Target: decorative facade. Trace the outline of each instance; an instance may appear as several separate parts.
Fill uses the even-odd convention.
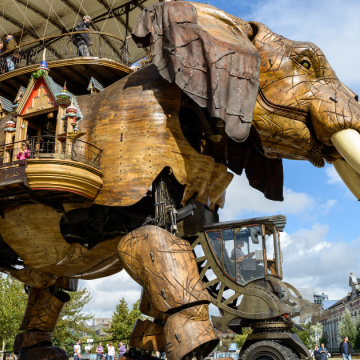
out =
[[[344,312],[346,308],[350,311],[352,316],[357,316],[360,312],[360,291],[359,287],[360,279],[355,277],[351,271],[349,279],[349,285],[351,289],[345,297],[338,301],[327,309],[325,310],[331,315],[329,319],[321,321],[322,325],[324,326],[323,330],[327,333],[328,339],[328,349],[338,349],[341,340],[338,337],[338,327],[341,320]]]

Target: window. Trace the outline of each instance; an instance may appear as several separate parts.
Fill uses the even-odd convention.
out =
[[[213,252],[221,267],[222,262],[221,259],[221,231],[219,230],[215,230],[217,231],[211,231],[207,232],[208,239],[211,246]]]
[[[266,246],[267,268],[267,274],[272,275],[281,275],[280,267],[280,255],[279,242],[276,229],[269,226],[265,226],[265,240]]]
[[[261,230],[261,226],[251,226],[234,229],[235,237],[235,248],[231,254],[231,260],[236,263],[236,279],[238,283],[243,284],[247,282],[264,276],[265,274],[264,268],[263,245]]]

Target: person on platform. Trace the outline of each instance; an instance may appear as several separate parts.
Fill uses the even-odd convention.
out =
[[[104,349],[101,342],[99,342],[99,344],[97,348],[96,347],[97,360],[100,360],[98,359],[102,360],[103,358]]]
[[[126,351],[126,348],[124,344],[122,343],[124,342],[119,342],[118,346],[119,354],[119,359],[123,356]]]
[[[345,336],[343,341],[341,342],[339,347],[339,351],[343,358],[343,360],[351,360],[351,355],[353,351],[352,345],[351,344],[348,340],[348,338],[349,337]]]
[[[29,148],[29,144],[25,142],[23,142],[22,145],[22,149],[18,154],[16,159],[23,160],[29,159],[31,154]]]
[[[73,35],[73,42],[76,46],[78,50],[78,56],[85,56],[89,57],[90,55],[88,47],[94,44],[90,41],[90,37],[89,34],[85,33],[79,33],[81,34],[77,34]],[[87,15],[83,16],[83,21],[79,22],[74,29],[76,33],[77,32],[81,32],[88,31],[90,30],[91,17]]]
[[[4,38],[6,39],[5,41],[6,51],[12,50],[16,48],[17,46],[17,44],[15,40],[14,39],[13,35],[9,34]],[[14,54],[10,53],[9,56],[6,57],[6,61],[8,69],[6,70],[11,71],[12,71],[15,69],[15,65],[13,61],[12,62],[12,58]]]
[[[319,355],[319,360],[328,360],[328,350],[326,348],[324,343],[322,343],[321,342],[319,351],[320,357]]]
[[[74,360],[78,360],[81,359],[81,341],[79,338],[76,343],[76,345],[74,345]]]
[[[108,356],[108,360],[114,360],[115,358],[115,349],[111,341],[108,345],[107,343]]]

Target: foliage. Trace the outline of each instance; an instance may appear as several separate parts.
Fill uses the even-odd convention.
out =
[[[24,285],[20,282],[8,276],[4,277],[0,275],[0,340],[3,344],[3,349],[12,350],[16,334],[20,333],[19,329],[25,312],[27,301],[27,295],[24,290]],[[90,300],[90,294],[85,288],[81,288],[76,292],[69,292],[70,300],[65,306],[56,327],[53,335],[54,345],[62,347],[71,354],[73,350],[73,344],[80,335],[70,332],[70,328],[76,332],[87,331],[86,322],[94,317],[91,315],[85,315],[81,312],[83,308]]]
[[[60,318],[53,334],[54,343],[61,344],[71,337],[74,341],[73,344],[76,342],[76,335],[69,331],[71,330],[76,333],[81,332],[88,332],[87,328],[86,323],[93,318],[93,315],[86,315],[82,313],[84,307],[91,299],[89,291],[85,288],[81,288],[75,292],[67,292],[70,296],[70,301],[65,305]]]
[[[2,351],[12,349],[14,340],[16,335],[19,331],[20,325],[22,321],[26,306],[27,300],[27,296],[24,290],[24,285],[21,283],[8,276],[4,278],[1,274],[0,277],[0,339],[2,343]]]
[[[326,348],[328,345],[328,335],[326,331],[323,331],[322,335],[319,341],[320,345],[322,343],[324,343]]]
[[[359,328],[360,317],[358,316],[351,316],[350,310],[346,309],[344,310],[343,316],[339,323],[338,328],[338,339],[340,342],[343,341],[344,337],[347,336],[349,340],[349,341],[353,346],[358,342]]]
[[[106,332],[111,333],[112,337],[118,341],[122,339],[124,343],[128,343],[126,339],[130,337],[132,329],[137,319],[145,320],[147,317],[143,316],[139,309],[140,300],[133,304],[132,310],[129,310],[128,305],[123,297],[116,306],[116,308],[112,316],[112,320],[111,327]]]
[[[310,327],[309,334],[309,343],[310,349],[314,349],[315,347],[315,345],[319,345],[321,336],[322,338],[323,332],[323,325],[320,323],[316,323],[315,325],[311,325]]]
[[[310,346],[309,331],[311,326],[310,322],[307,324],[301,324],[301,325],[304,329],[305,330],[301,330],[295,327],[292,330],[294,333],[298,335],[300,339],[308,349]]]
[[[241,348],[244,344],[246,340],[248,335],[252,333],[252,332],[251,328],[247,328],[245,327],[243,328],[242,329],[242,334],[240,334],[236,335],[235,339],[234,339],[238,346],[238,348]]]

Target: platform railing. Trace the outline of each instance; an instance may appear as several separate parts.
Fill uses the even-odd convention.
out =
[[[78,47],[79,40],[83,34],[88,35],[92,45],[88,46],[89,55],[94,58],[103,59],[108,59],[129,66],[131,63],[130,55],[127,50],[126,41],[114,35],[102,32],[84,31],[50,36],[42,39],[38,39],[24,44],[15,49],[4,52],[0,57],[0,75],[10,71],[32,65],[40,64],[43,59],[44,49],[46,49],[46,61],[73,59],[77,57],[81,57]]]
[[[78,139],[72,139],[65,136],[54,136],[45,135],[41,136],[34,136],[25,141],[29,144],[30,159],[59,159],[75,161],[84,163],[98,169],[100,168],[102,150],[99,148],[85,141]],[[23,151],[22,146],[24,140],[21,141],[0,145],[0,169],[18,165],[25,161],[18,158],[18,154]]]

